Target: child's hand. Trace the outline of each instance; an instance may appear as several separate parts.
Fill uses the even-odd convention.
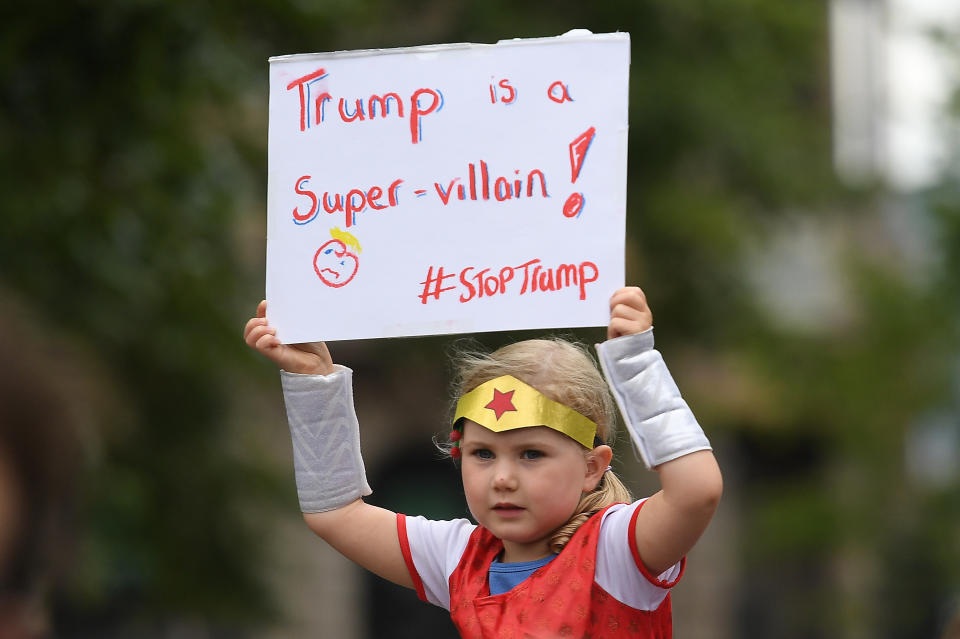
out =
[[[610,300],[611,316],[607,334],[608,339],[644,332],[653,326],[652,312],[647,304],[645,295],[639,287],[625,287],[616,291]]]
[[[328,375],[334,371],[333,361],[324,342],[318,342],[289,345],[282,344],[276,336],[276,329],[268,325],[265,315],[267,303],[264,299],[258,306],[256,316],[247,322],[244,332],[244,338],[247,344],[270,359],[283,369],[291,373]]]

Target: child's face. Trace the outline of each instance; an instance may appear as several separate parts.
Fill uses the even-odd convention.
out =
[[[468,507],[478,522],[503,541],[505,550],[503,561],[527,561],[547,556],[550,552],[548,544],[550,534],[569,520],[579,502],[582,493],[593,489],[597,480],[589,478],[586,451],[572,439],[546,427],[531,427],[495,433],[469,420],[465,420],[461,444],[462,458],[462,476]]]

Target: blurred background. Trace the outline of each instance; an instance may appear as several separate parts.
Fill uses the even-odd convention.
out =
[[[627,281],[644,287],[655,311],[659,346],[715,447],[727,480],[724,501],[673,596],[677,638],[956,638],[960,631],[960,4],[939,0],[525,2],[442,0],[61,1],[33,0],[0,9],[0,637],[454,637],[447,614],[355,568],[312,537],[299,516],[277,370],[242,344],[241,328],[264,294],[268,55],[556,35],[573,28],[631,33]],[[356,393],[374,502],[408,513],[448,518],[466,514],[456,472],[434,454],[429,436],[446,430],[448,337],[332,343],[334,357],[358,371]],[[615,465],[638,496],[658,489],[621,437]],[[490,348],[530,334],[479,335]],[[602,330],[573,332],[587,343],[601,340]]]

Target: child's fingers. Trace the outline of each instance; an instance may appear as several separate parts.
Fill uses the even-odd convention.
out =
[[[638,323],[642,323],[649,322],[649,314],[633,307],[623,304],[618,304],[611,312],[611,321],[615,319]]]
[[[653,317],[646,300],[646,296],[639,287],[625,287],[616,291],[610,300],[611,317],[607,334],[609,339],[621,336],[640,333],[649,329],[652,325]]]
[[[639,333],[650,327],[640,321],[621,317],[611,318],[607,333],[608,339]]]
[[[244,341],[250,347],[268,358],[285,370],[307,374],[328,374],[334,372],[335,368],[326,345],[322,342],[286,345],[276,336],[277,329],[269,325],[266,316],[267,301],[263,300],[258,304],[256,316],[248,320],[244,329]]]
[[[245,340],[250,347],[260,350],[260,344],[263,337],[268,336],[274,336],[276,331],[275,329],[264,324],[265,325],[254,326],[248,333]]]
[[[267,324],[266,315],[266,309],[267,305],[266,300],[262,300],[257,306],[256,315],[247,322],[244,329],[244,340],[248,342],[248,344],[252,346],[249,342],[248,337],[250,333],[255,327]]]
[[[614,293],[610,300],[610,307],[612,311],[618,305],[625,305],[642,310],[647,308],[647,301],[644,292],[638,287],[633,286],[620,288]]]
[[[647,303],[646,296],[640,288],[636,287],[626,287],[619,289],[610,299],[611,317],[617,316],[638,319],[652,325],[652,312]]]
[[[244,335],[244,340],[249,347],[255,347],[256,342],[263,333],[260,326],[250,324],[256,320],[250,320]]]
[[[252,330],[259,326],[266,326],[267,322],[265,318],[257,317],[249,319],[246,324],[244,330],[244,340],[246,341]]]
[[[629,321],[622,318],[613,318],[608,326],[607,337],[609,339],[613,339],[628,334],[631,325]]]
[[[625,335],[631,335],[644,332],[652,326],[649,322],[634,320],[623,318],[613,318],[608,326],[607,335],[609,339]]]
[[[265,333],[255,343],[254,347],[260,352],[265,353],[277,347],[280,343],[278,339],[271,333]]]

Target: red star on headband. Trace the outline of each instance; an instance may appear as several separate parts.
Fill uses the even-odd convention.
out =
[[[502,392],[495,388],[493,399],[484,407],[494,411],[498,421],[505,412],[511,411],[516,412],[517,410],[512,401],[512,397],[515,391],[511,390],[507,392]]]

